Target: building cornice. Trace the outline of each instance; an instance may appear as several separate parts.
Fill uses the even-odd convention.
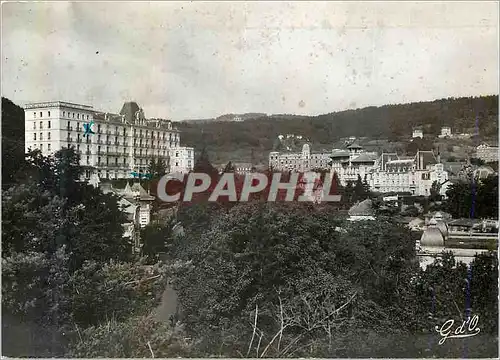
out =
[[[31,109],[48,108],[61,107],[65,107],[82,110],[93,110],[93,106],[72,103],[59,101],[54,101],[50,102],[42,102],[25,104],[23,107],[25,109]]]

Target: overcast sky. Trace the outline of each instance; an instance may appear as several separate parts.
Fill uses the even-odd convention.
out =
[[[498,94],[498,2],[475,2],[466,3],[327,2],[275,2],[245,3],[241,2],[65,3],[2,3],[2,94],[21,105],[27,102],[59,100],[93,105],[98,110],[118,112],[123,102],[135,100],[143,107],[147,117],[162,117],[176,120],[214,117],[227,113],[261,112],[271,113],[319,114],[350,108],[484,94]]]

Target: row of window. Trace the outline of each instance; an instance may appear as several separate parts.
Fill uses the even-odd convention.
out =
[[[43,117],[43,113],[41,110],[39,113],[39,117],[41,118]],[[36,118],[37,117],[37,113],[36,110],[33,114],[34,116],[32,117]],[[50,117],[51,116],[51,112],[49,111],[48,110],[48,115],[46,116]]]
[[[63,113],[62,117],[72,118],[74,119],[76,114],[76,119],[80,119],[85,120],[85,116],[86,116],[86,120],[90,120],[90,116],[87,114],[74,113],[63,111]],[[38,113],[40,118],[43,118],[43,112],[41,111]],[[51,112],[49,111],[47,111],[47,117],[51,117]],[[37,113],[36,110],[33,114],[34,116],[32,117],[37,118]]]
[[[160,134],[159,130],[158,132],[146,130],[145,133],[145,138],[157,139],[160,140],[160,139],[165,140],[167,136],[167,134],[165,131]],[[115,130],[114,135],[119,135],[120,133],[124,136],[128,136],[127,135],[126,129],[121,127],[115,126]],[[108,129],[101,128],[101,124],[97,124],[97,134],[109,132],[110,135],[112,130],[108,125]],[[168,133],[168,138],[170,142],[171,141],[179,140],[179,135],[177,134]],[[67,129],[73,130],[72,128],[71,121],[67,121]],[[84,130],[83,127],[80,130],[80,123],[77,123],[76,127],[76,131]],[[137,129],[133,129],[133,137],[137,137]],[[139,137],[143,137],[143,130],[139,128]]]
[[[43,121],[40,121],[39,124],[39,128],[40,130],[43,129]],[[49,121],[51,120],[47,121],[47,128],[50,129],[51,127],[51,121]],[[36,121],[34,121],[33,124],[33,130],[36,130]]]
[[[38,139],[39,141],[43,141],[44,140],[43,137],[43,132],[40,132],[39,135],[39,139]],[[47,140],[51,140],[51,133],[49,132],[47,132]],[[33,133],[33,140],[36,141],[37,141],[37,137],[37,133]]]
[[[38,147],[42,153],[44,150],[44,144],[39,144],[39,147]],[[47,144],[47,151],[49,151],[50,153],[51,149],[51,144],[49,144],[51,143]],[[36,148],[36,143],[35,146]]]
[[[151,139],[165,140],[167,136],[167,132],[161,132],[163,133],[151,131],[150,133],[147,129],[145,133],[145,138],[150,138],[150,134],[151,134]],[[179,135],[177,134],[168,133],[168,141],[179,141]],[[83,123],[81,128],[80,123],[78,122],[75,129],[77,131],[84,131]],[[126,128],[120,128],[120,132],[125,136],[127,136]],[[71,121],[67,121],[67,130],[73,130],[71,125]],[[98,124],[97,129],[97,134],[101,133],[101,126],[102,125]],[[43,129],[43,121],[39,121],[39,129]],[[117,125],[115,128],[115,135],[119,135],[119,130]],[[51,122],[49,119],[47,122],[47,128],[50,129],[51,127]],[[33,124],[33,130],[36,130],[36,120]],[[134,129],[134,137],[137,137],[137,129]],[[142,130],[139,130],[139,137],[143,136]],[[108,131],[112,131],[109,128]],[[49,114],[50,117],[50,111]]]

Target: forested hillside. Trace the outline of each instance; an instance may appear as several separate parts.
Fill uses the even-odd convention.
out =
[[[453,98],[425,102],[396,105],[389,105],[337,112],[316,116],[296,116],[280,115],[239,122],[179,122],[179,128],[182,132],[182,143],[194,146],[197,150],[206,145],[211,157],[216,161],[239,160],[250,160],[251,149],[254,149],[255,160],[267,162],[267,153],[273,148],[273,144],[279,134],[297,134],[310,139],[314,144],[331,147],[332,143],[342,137],[351,136],[362,136],[378,138],[398,139],[411,136],[412,126],[424,126],[425,133],[438,135],[442,125],[451,126],[454,133],[476,133],[476,118],[480,136],[485,137],[496,136],[498,132],[498,95],[493,96]]]
[[[8,99],[2,97],[2,185],[5,186],[12,182],[14,173],[18,170],[19,166],[24,159],[24,133],[25,129],[24,116],[24,110]]]

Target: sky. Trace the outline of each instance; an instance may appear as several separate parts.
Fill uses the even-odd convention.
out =
[[[347,109],[431,100],[449,97],[499,94],[498,2],[468,2],[183,2],[74,2],[2,3],[2,95],[21,105],[30,102],[59,100],[91,105],[98,110],[117,113],[125,101],[135,101],[144,109],[146,117],[159,117],[177,120],[216,117],[223,114],[254,112],[316,115]]]

